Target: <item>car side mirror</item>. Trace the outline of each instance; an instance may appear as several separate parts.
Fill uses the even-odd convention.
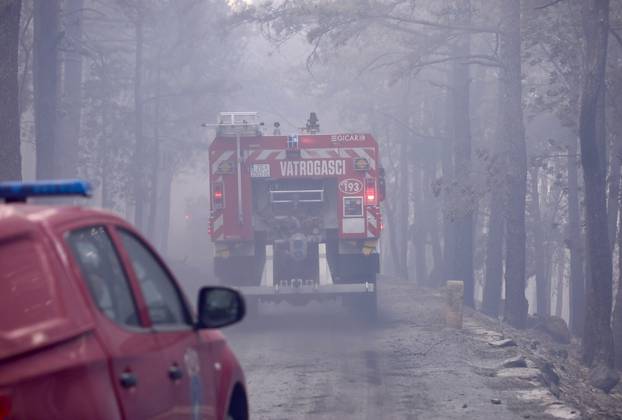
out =
[[[199,292],[198,301],[198,329],[215,329],[224,327],[233,324],[242,320],[245,314],[245,304],[242,295],[236,290],[229,288],[217,286],[202,287]]]

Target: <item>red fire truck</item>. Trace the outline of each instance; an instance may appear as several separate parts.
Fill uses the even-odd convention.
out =
[[[317,118],[313,112],[305,129],[294,135],[279,135],[277,123],[273,135],[265,135],[255,112],[226,112],[220,114],[215,138],[209,148],[211,203],[210,234],[215,246],[214,272],[221,282],[238,288],[244,293],[250,306],[260,301],[287,301],[301,305],[311,300],[339,296],[362,314],[373,318],[376,314],[376,277],[379,270],[378,242],[382,228],[380,205],[385,196],[384,172],[380,165],[377,142],[370,134],[358,133],[320,134]]]

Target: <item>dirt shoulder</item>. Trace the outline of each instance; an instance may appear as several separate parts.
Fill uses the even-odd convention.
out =
[[[622,387],[619,385],[608,394],[590,385],[588,377],[589,370],[580,362],[580,343],[574,338],[566,345],[555,340],[547,333],[539,329],[532,328],[524,330],[518,330],[473,310],[465,310],[465,331],[469,332],[476,339],[486,342],[502,339],[512,339],[517,346],[504,350],[509,357],[521,356],[526,361],[528,366],[538,370],[538,377],[531,379],[540,385],[519,394],[525,401],[540,402],[547,408],[563,417],[593,419],[622,419]]]

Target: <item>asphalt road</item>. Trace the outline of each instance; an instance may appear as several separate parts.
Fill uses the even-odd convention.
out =
[[[284,304],[263,306],[259,316],[225,331],[246,373],[252,419],[518,419],[526,417],[507,402],[507,388],[490,385],[490,378],[480,374],[474,366],[489,363],[487,343],[475,340],[466,332],[444,328],[443,305],[439,294],[418,291],[410,284],[385,280],[379,284],[379,322],[371,327],[336,302],[295,307]]]

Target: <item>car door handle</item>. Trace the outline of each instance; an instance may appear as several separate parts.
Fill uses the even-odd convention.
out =
[[[123,388],[132,388],[136,387],[137,383],[137,378],[134,373],[127,371],[123,372],[120,376],[120,382]]]
[[[168,373],[169,377],[172,381],[176,381],[181,379],[183,376],[183,370],[175,363],[169,367]]]

